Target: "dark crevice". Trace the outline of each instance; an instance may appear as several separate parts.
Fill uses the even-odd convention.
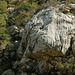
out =
[[[72,50],[72,45],[74,41],[72,36],[71,38],[70,42],[70,46],[66,52],[65,56],[66,54],[66,56],[70,55],[70,53]]]

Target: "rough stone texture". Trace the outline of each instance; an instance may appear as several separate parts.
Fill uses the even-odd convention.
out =
[[[73,2],[75,5],[75,1],[73,0],[70,1]]]
[[[0,75],[2,75],[2,73],[6,70],[13,67],[11,66],[15,63],[16,59],[16,55],[17,57],[16,53],[16,49],[17,49],[19,45],[19,41],[14,41],[13,44],[6,44],[4,41],[4,45],[1,46],[3,46],[0,50]],[[5,71],[4,75],[6,73]],[[5,49],[4,47],[5,45]],[[8,75],[8,74],[7,73],[7,75]],[[10,75],[11,75],[11,74],[10,73]]]
[[[12,34],[13,38],[15,36],[19,33],[19,30],[17,26],[13,25],[11,26],[10,27],[9,25],[8,30],[11,36]]]
[[[10,12],[12,12],[14,9],[14,7],[9,7],[7,11]]]
[[[70,4],[71,9],[72,8],[75,8],[75,4]]]
[[[46,9],[41,11],[37,14],[27,23],[25,27],[20,45],[17,52],[18,56],[18,61],[16,61],[13,67],[17,68],[14,66],[19,65],[20,68],[25,67],[25,71],[26,70],[30,71],[35,69],[37,73],[42,74],[40,73],[47,72],[49,68],[48,65],[49,65],[48,62],[49,62],[53,59],[50,57],[60,57],[64,56],[64,53],[65,55],[67,51],[72,50],[73,47],[75,47],[75,44],[73,44],[73,40],[75,36],[74,33],[75,35],[75,17],[72,15],[66,14],[68,15],[66,15],[62,13],[57,9],[55,8],[50,7]],[[54,64],[55,64],[55,61],[51,62]]]
[[[74,36],[72,47],[72,51],[75,57],[75,38]]]
[[[24,32],[24,29],[21,29],[19,33],[19,37],[23,37],[22,36]]]
[[[74,37],[75,30],[74,32],[75,26],[75,20],[74,16],[70,15],[66,15],[62,13],[58,12],[58,10],[56,10],[53,8],[49,8],[44,10],[43,10],[33,17],[32,20],[27,23],[25,27],[25,34],[23,35],[20,47],[26,47],[26,52],[24,53],[28,52],[32,51],[30,52],[34,53],[38,51],[43,51],[48,50],[45,48],[52,48],[50,49],[54,48],[57,48],[58,50],[63,52],[64,55],[65,53],[68,49],[70,46],[70,42],[73,35]]]

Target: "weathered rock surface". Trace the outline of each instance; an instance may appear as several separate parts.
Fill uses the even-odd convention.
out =
[[[75,35],[75,17],[72,15],[67,14],[67,15],[64,14],[59,11],[58,9],[49,7],[49,8],[46,9],[41,11],[37,14],[26,24],[23,36],[22,37],[21,44],[20,42],[20,47],[19,47],[17,52],[18,54],[18,61],[15,62],[19,62],[14,64],[20,66],[20,68],[25,67],[25,71],[27,69],[28,71],[36,69],[34,70],[36,70],[36,74],[37,72],[40,73],[47,72],[49,68],[48,65],[49,65],[48,63],[53,59],[50,57],[63,57],[65,53],[69,50],[72,50],[72,47],[75,47],[74,43],[73,45],[73,40],[75,36],[74,33]],[[53,64],[57,63],[53,61]]]
[[[10,12],[12,12],[14,9],[14,7],[9,7],[7,11]]]
[[[19,33],[19,37],[23,37],[22,36],[24,32],[24,29],[21,29]]]
[[[9,25],[8,30],[11,36],[15,37],[18,36],[19,30],[17,26],[13,25],[11,26],[10,27]]]
[[[24,48],[23,47],[27,48],[26,49],[26,52],[30,52],[35,53],[39,51],[41,51],[48,52],[46,51],[48,47],[48,49],[50,49],[54,48],[58,50],[58,51],[62,51],[64,55],[65,53],[68,49],[70,46],[70,42],[75,33],[74,28],[75,30],[75,20],[74,16],[70,15],[66,15],[62,13],[58,12],[58,10],[56,10],[53,8],[49,8],[44,10],[43,10],[33,17],[32,20],[27,23],[25,27],[25,33],[22,38],[22,41],[20,47]]]
[[[15,26],[11,26],[8,28],[10,33],[13,37],[17,35],[22,38],[20,45],[20,47],[19,45],[19,41],[17,40],[15,40],[12,46],[7,46],[7,48],[8,49],[4,50],[4,54],[1,50],[0,53],[0,74],[5,75],[67,75],[74,75],[75,73],[75,54],[75,17],[73,15],[67,14],[66,15],[59,11],[57,8],[50,7],[48,8],[43,10],[38,13],[25,25],[25,29],[21,29],[19,32],[19,29]],[[67,55],[67,57],[65,56],[64,58],[64,55]],[[6,62],[4,61],[9,60]],[[5,72],[3,71],[6,70]],[[19,46],[19,48],[17,47]],[[18,50],[16,49],[18,48]],[[17,53],[16,51],[17,50]],[[9,69],[10,68],[12,69]]]

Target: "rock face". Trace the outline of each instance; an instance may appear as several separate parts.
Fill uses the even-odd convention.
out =
[[[38,51],[46,51],[48,47],[50,49],[54,48],[58,50],[58,51],[62,51],[64,55],[70,46],[73,35],[74,37],[75,31],[75,20],[74,16],[70,15],[66,15],[62,13],[58,12],[59,11],[52,8],[48,8],[48,9],[43,10],[33,17],[32,20],[27,23],[25,27],[25,33],[22,38],[21,46],[19,46],[23,48],[24,47],[26,48],[26,52],[30,52],[34,53]]]
[[[73,40],[75,36],[75,17],[72,15],[66,14],[68,15],[66,15],[62,13],[57,9],[50,7],[46,9],[41,11],[37,14],[26,24],[23,36],[22,37],[21,44],[20,42],[20,47],[19,47],[17,52],[18,56],[18,61],[13,65],[19,65],[20,67],[20,68],[30,71],[30,70],[34,70],[35,68],[36,72],[41,73],[48,71],[48,67],[49,63],[48,65],[45,65],[53,59],[49,57],[60,57],[60,56],[62,57],[68,50],[72,50],[72,46],[74,49],[75,45],[73,42]],[[52,63],[54,64],[55,62],[53,61]],[[33,66],[37,65],[36,66],[36,67]]]
[[[19,47],[19,41],[17,40],[13,41],[13,44],[11,46],[7,46],[7,47],[4,51],[0,50],[0,69],[1,75],[67,75],[75,75],[75,16],[74,16],[70,14],[66,14],[66,15],[61,12],[60,11],[59,9],[51,7],[48,8],[41,11],[35,15],[33,17],[30,21],[26,24],[24,29],[19,30],[18,27],[14,26],[14,25],[9,27],[8,29],[11,36],[16,37],[22,37],[22,39]],[[67,56],[67,57],[65,56],[66,54]],[[7,69],[9,70],[6,70]],[[4,71],[5,70],[7,71]]]

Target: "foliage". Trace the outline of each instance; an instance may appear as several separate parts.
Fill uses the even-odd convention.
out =
[[[29,21],[31,17],[32,17],[39,7],[38,2],[28,2],[28,0],[23,0],[25,1],[20,2],[20,5],[18,1],[17,4],[15,6],[15,10],[9,15],[9,19],[8,23],[16,25],[22,27],[20,26],[25,26],[25,25],[28,21],[28,19]],[[11,18],[11,19],[10,20],[10,18]]]
[[[37,75],[35,73],[31,73],[31,75]]]
[[[7,2],[5,1],[0,1],[0,13],[3,13],[7,11]]]
[[[7,19],[7,14],[5,13],[7,9],[7,2],[5,1],[0,1],[0,40],[4,40],[10,37],[9,36],[9,35],[7,31],[6,25],[6,21],[8,18]]]

